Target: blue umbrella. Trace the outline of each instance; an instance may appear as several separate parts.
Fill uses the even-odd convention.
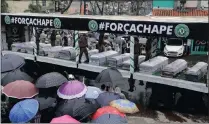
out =
[[[99,94],[103,92],[99,89],[99,88],[91,86],[88,86],[87,89],[87,93],[86,91],[85,98],[88,99],[96,99],[99,95]]]
[[[15,104],[11,110],[9,114],[9,118],[12,123],[24,123],[28,122],[33,118],[35,117],[37,113],[39,108],[39,104],[37,100],[33,99],[28,99],[21,101]]]
[[[101,116],[96,119],[91,121],[92,123],[105,124],[128,124],[127,119],[120,116],[121,115],[109,114],[105,114]]]
[[[110,102],[114,100],[121,99],[120,95],[117,94],[113,92],[103,92],[105,93],[101,93],[96,100],[98,104],[102,107],[104,106],[108,106]]]

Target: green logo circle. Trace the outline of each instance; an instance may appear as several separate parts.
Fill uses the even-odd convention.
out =
[[[90,22],[89,20],[88,26],[90,31],[94,31],[94,32],[98,30],[98,24],[95,20],[91,20]]]
[[[188,26],[184,24],[178,24],[175,28],[175,32],[174,32],[177,37],[182,37],[187,38],[185,37],[189,36],[190,30]]]
[[[57,28],[61,28],[61,22],[59,18],[55,18],[53,22],[54,22],[54,27]]]
[[[11,24],[11,20],[9,16],[5,16],[5,18],[4,19],[6,24]]]

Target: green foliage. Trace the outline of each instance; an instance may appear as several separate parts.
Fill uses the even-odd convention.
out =
[[[37,13],[39,13],[44,12],[42,10],[42,6],[39,4],[35,5],[33,4],[29,4],[28,9],[23,12]]]
[[[7,0],[1,0],[1,13],[5,13],[9,12],[9,7],[7,2],[5,1]]]

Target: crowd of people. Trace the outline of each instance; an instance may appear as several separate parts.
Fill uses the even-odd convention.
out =
[[[84,123],[90,122],[93,123],[107,123],[99,119],[105,118],[108,113],[108,121],[113,123],[115,119],[120,122],[124,122],[127,123],[126,113],[132,114],[139,111],[136,105],[133,101],[129,100],[129,96],[123,94],[121,90],[124,83],[123,77],[116,73],[121,73],[115,68],[111,68],[107,69],[99,74],[95,80],[94,85],[89,85],[85,82],[80,80],[78,76],[70,75],[66,72],[62,73],[58,72],[42,72],[37,71],[39,76],[37,77],[29,74],[27,70],[33,70],[30,66],[26,66],[27,62],[21,57],[17,55],[11,54],[7,54],[2,57],[3,65],[4,65],[1,71],[2,76],[1,79],[2,84],[1,95],[1,111],[2,123],[48,123],[52,123],[56,120],[63,117],[70,116],[79,122]],[[118,118],[109,118],[114,116],[116,112],[125,116]],[[115,74],[114,78],[107,75],[110,73]],[[63,120],[59,123],[64,123],[68,122],[67,120]],[[101,115],[101,111],[105,110],[106,112]],[[11,63],[16,63],[13,67]],[[99,84],[101,86],[99,89]],[[98,117],[98,112],[100,114]]]

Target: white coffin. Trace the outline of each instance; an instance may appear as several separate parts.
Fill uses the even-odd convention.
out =
[[[13,43],[11,47],[12,47],[12,51],[16,52],[20,52],[24,50],[24,43]],[[21,49],[22,49],[22,50],[21,51]]]
[[[167,76],[170,77],[171,75],[171,77],[175,76],[186,69],[187,69],[187,65],[188,65],[187,61],[186,61],[183,59],[178,59],[173,62],[165,66],[162,70],[162,74],[163,76]]]
[[[108,61],[108,66],[112,67],[116,67],[121,66],[124,61],[129,60],[130,56],[130,54],[128,53],[124,53],[126,54],[123,54],[109,58]]]
[[[39,51],[39,55],[44,56],[48,55],[47,54],[45,51],[49,50],[51,48],[51,44],[39,43],[39,49],[40,47]],[[24,48],[26,51],[26,53],[30,54],[34,54],[33,53],[34,48],[36,48],[36,43],[34,42],[25,42],[25,44]]]
[[[97,54],[99,53],[98,49],[94,49],[92,50],[88,50],[88,53],[89,59],[92,55]],[[84,53],[83,54],[81,60],[83,63],[86,59],[86,57]]]
[[[110,58],[114,56],[118,55],[118,52],[114,51],[108,51],[104,52],[92,55],[90,58],[90,64],[100,66],[100,65],[104,65],[108,63],[107,62],[108,58]]]
[[[142,73],[146,73],[150,74],[154,73],[158,71],[161,71],[167,64],[168,66],[168,58],[166,57],[160,56],[156,56],[158,57],[155,57],[151,59],[140,64],[140,72]]]
[[[61,51],[59,51],[58,56],[58,58],[68,60],[75,60],[76,56],[76,52],[74,48],[72,47],[63,47]]]
[[[130,59],[127,60],[122,63],[122,69],[125,70],[130,70]],[[139,66],[143,61],[144,63],[144,61],[146,57],[144,55],[140,55],[138,58],[138,62]]]
[[[48,51],[45,51],[48,53],[48,57],[57,58],[58,58],[58,55],[61,50],[62,50],[62,46],[53,46],[55,47],[51,47]]]
[[[186,73],[185,74],[186,79],[190,81],[195,81],[195,82],[199,81],[203,76],[204,78],[204,76],[207,72],[207,70],[208,64],[204,62],[199,62],[192,67],[193,68],[188,69]]]

